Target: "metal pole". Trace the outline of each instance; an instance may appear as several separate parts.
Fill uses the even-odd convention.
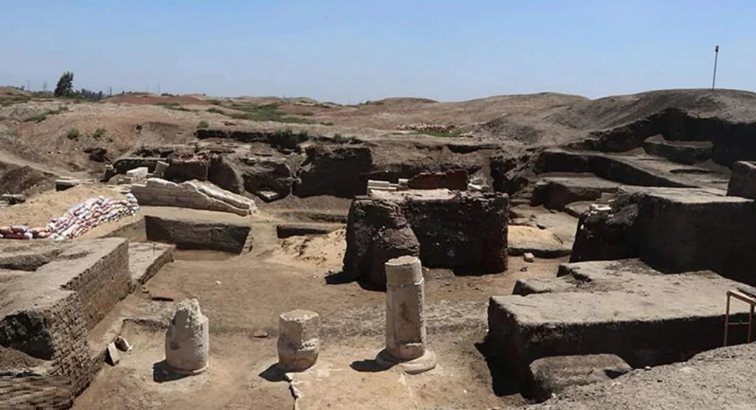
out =
[[[713,90],[715,89],[716,77],[717,67],[718,55],[719,49],[719,45],[715,46],[715,57],[713,74],[712,89]]]

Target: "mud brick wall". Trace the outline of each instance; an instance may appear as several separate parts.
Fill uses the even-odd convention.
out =
[[[72,384],[70,378],[60,377],[52,377],[34,376],[32,377],[0,377],[0,409],[29,410],[61,410],[70,408],[73,404]]]
[[[86,319],[82,314],[82,304],[78,294],[71,292],[65,292],[67,295],[51,308],[45,312],[46,320],[49,325],[48,331],[51,338],[53,353],[50,375],[64,376],[72,378],[72,390],[77,394],[83,390],[91,381],[99,367],[93,365],[87,340],[88,328]]]
[[[63,289],[75,291],[79,295],[83,312],[89,329],[93,328],[102,318],[106,316],[115,305],[129,294],[131,281],[128,263],[128,243],[124,241],[113,251],[97,261],[67,283],[63,285]]]
[[[443,267],[462,270],[457,273],[496,273],[507,269],[508,225],[508,195],[489,194],[479,196],[461,195],[451,200],[409,200],[402,204],[402,210],[420,244],[420,257],[424,265],[431,267]]]
[[[371,260],[370,249],[380,228],[389,224],[389,215],[393,212],[390,205],[382,205],[378,203],[384,201],[399,208],[397,212],[406,219],[420,246],[420,259],[425,266],[454,269],[456,274],[470,274],[497,273],[506,270],[508,261],[508,196],[504,194],[485,194],[461,193],[453,197],[434,199],[373,199],[359,196],[352,202],[347,227],[347,247],[344,259],[344,274],[351,279],[364,278]]]
[[[33,357],[47,361],[43,367],[32,369],[36,371],[42,370],[45,375],[65,376],[71,379],[72,389],[76,394],[87,386],[98,368],[92,366],[87,338],[88,330],[86,318],[82,313],[82,304],[77,293],[69,291],[54,290],[44,295],[44,306],[27,309],[5,317],[0,323],[0,345],[19,350]]]
[[[207,249],[233,253],[241,253],[248,249],[247,244],[250,231],[250,225],[228,223],[193,221],[163,218],[152,216],[145,216],[145,222],[147,237],[150,241],[156,241],[176,244],[179,249]]]
[[[208,180],[208,176],[210,167],[210,160],[195,160],[185,161],[174,159],[169,161],[170,165],[165,172],[164,177],[168,180],[179,182],[187,181],[196,179],[204,181]]]

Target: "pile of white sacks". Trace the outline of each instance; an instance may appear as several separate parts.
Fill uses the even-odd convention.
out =
[[[0,227],[0,238],[11,239],[37,239],[50,238],[54,240],[63,240],[75,238],[104,223],[116,221],[124,217],[134,215],[139,212],[139,206],[135,197],[128,193],[125,200],[115,200],[104,197],[90,198],[69,208],[63,216],[51,220],[46,227],[32,228],[21,225]]]

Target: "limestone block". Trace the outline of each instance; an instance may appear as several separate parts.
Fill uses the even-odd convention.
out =
[[[170,165],[166,162],[161,161],[157,161],[154,173],[152,174],[158,177],[162,177],[169,166]]]
[[[527,252],[523,254],[524,261],[527,262],[533,262],[535,261],[535,257],[533,253]]]
[[[279,315],[279,335],[277,346],[280,367],[287,371],[303,371],[314,365],[318,357],[320,345],[319,340],[319,334],[320,320],[319,315],[315,312],[304,310],[295,310]]]
[[[182,301],[179,305],[176,313],[166,333],[165,345],[166,363],[178,374],[195,374],[203,372],[208,367],[209,343],[209,327],[208,318],[202,314],[198,301],[194,299]]]
[[[427,371],[436,367],[436,355],[426,349],[426,328],[424,310],[424,282],[420,260],[414,256],[402,256],[388,261],[385,265],[387,285],[386,299],[387,303],[386,314],[386,348],[376,359],[379,365],[389,367],[400,363],[405,372],[413,374]]]
[[[120,363],[120,355],[115,343],[110,343],[107,347],[106,353],[106,357],[107,361],[110,365],[115,366]]]
[[[138,180],[146,178],[149,171],[147,167],[139,167],[126,171],[126,175],[134,180]]]

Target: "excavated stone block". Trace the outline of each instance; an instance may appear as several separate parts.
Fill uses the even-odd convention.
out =
[[[528,387],[528,395],[539,401],[546,400],[554,394],[559,395],[567,388],[571,386],[578,386],[607,381],[632,371],[631,367],[618,356],[609,354],[556,356],[538,359],[530,364],[530,371],[533,377],[532,382]]]
[[[202,314],[198,301],[194,298],[180,302],[174,317],[166,333],[165,342],[165,348],[166,362],[171,369],[180,374],[196,374],[204,371],[208,368],[209,354],[209,322],[207,317]]]
[[[295,310],[279,315],[279,337],[277,343],[279,366],[286,371],[305,371],[316,363],[320,349],[319,333],[320,323],[320,316],[315,312],[304,310]]]

